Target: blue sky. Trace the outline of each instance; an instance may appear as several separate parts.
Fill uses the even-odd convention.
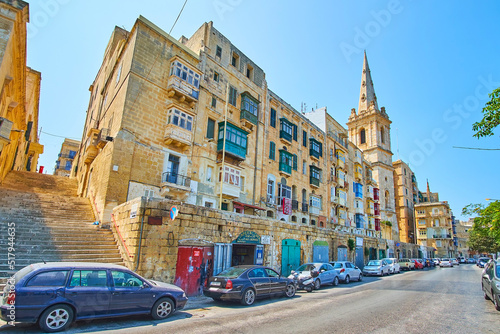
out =
[[[486,203],[485,198],[499,198],[500,183],[497,173],[500,151],[468,150],[452,148],[456,146],[467,147],[498,148],[500,128],[495,136],[479,140],[472,137],[472,123],[481,119],[481,110],[493,89],[500,87],[499,44],[496,39],[499,27],[500,2],[492,0],[477,1],[294,1],[226,0],[189,0],[172,32],[173,37],[190,36],[205,22],[213,21],[215,27],[264,70],[269,87],[299,111],[303,102],[309,108],[327,106],[329,113],[345,127],[351,108],[357,108],[364,51],[366,50],[379,105],[384,106],[392,122],[391,135],[394,160],[401,159],[407,162],[415,173],[421,190],[425,190],[427,178],[433,192],[439,192],[441,200],[448,200],[456,216],[461,218],[461,208],[470,203]],[[39,125],[41,132],[40,140],[46,149],[38,162],[51,174],[64,137],[81,139],[89,96],[88,89],[99,69],[104,50],[115,25],[130,30],[138,16],[142,15],[166,31],[170,31],[185,0],[153,1],[39,0],[30,2],[30,22],[28,26],[28,66],[42,72]]]

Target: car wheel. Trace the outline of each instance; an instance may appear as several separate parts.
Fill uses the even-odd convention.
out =
[[[152,308],[151,312],[151,316],[156,320],[160,320],[165,319],[173,313],[174,307],[173,301],[169,298],[162,298],[155,302],[155,303]]]
[[[252,305],[255,301],[255,292],[253,289],[249,288],[247,288],[244,292],[242,297],[241,302],[243,305],[248,306]]]
[[[339,280],[338,276],[336,276],[333,281],[332,284],[334,286],[338,286],[339,284]]]
[[[296,289],[294,284],[288,284],[286,287],[285,293],[286,297],[290,298],[294,297],[295,293],[296,293]]]
[[[500,297],[499,295],[495,296],[493,292],[492,293],[493,300],[495,307],[495,309],[498,311],[500,311],[500,304],[498,300]]]
[[[61,304],[50,307],[43,312],[39,319],[39,327],[44,331],[50,333],[62,331],[67,329],[73,320],[74,314],[73,309],[67,305]]]
[[[485,288],[484,290],[484,285],[482,288],[483,292],[483,295],[485,300],[489,300],[490,299],[486,292]]]
[[[320,279],[318,279],[314,281],[314,288],[315,290],[319,290],[321,287],[321,283]]]
[[[362,282],[363,276],[360,272],[358,279],[359,283],[361,280]]]
[[[349,275],[346,275],[345,280],[345,284],[349,284],[350,283],[350,279]]]

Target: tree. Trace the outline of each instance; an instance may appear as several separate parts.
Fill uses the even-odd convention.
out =
[[[347,244],[347,248],[348,246],[349,251],[351,254],[351,260],[352,258],[352,252],[354,251],[355,247],[355,241],[353,239],[349,238]]]
[[[500,124],[500,87],[492,91],[492,93],[488,95],[492,99],[485,104],[485,107],[481,110],[484,115],[482,120],[474,123],[472,128],[475,133],[473,136],[478,138],[483,137],[490,136],[494,135],[493,129]]]
[[[470,236],[468,244],[471,249],[483,253],[492,253],[500,251],[500,201],[489,202],[489,206],[485,206],[481,204],[470,204],[462,209],[462,214],[467,216],[478,215],[474,219],[473,227],[470,231]]]

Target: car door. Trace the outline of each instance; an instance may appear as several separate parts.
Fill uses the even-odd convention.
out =
[[[259,297],[266,296],[270,294],[270,279],[264,267],[253,268],[248,274],[248,277],[256,291],[256,296]]]
[[[493,273],[492,267],[492,263],[488,264],[490,265],[487,265],[483,273],[482,277],[483,289],[487,295],[491,298],[492,298],[491,293],[491,284]]]
[[[64,295],[64,288],[66,284],[69,270],[51,270],[37,273],[27,281],[25,285],[17,288],[16,293],[16,311],[19,312],[17,316],[22,318],[24,310],[43,307],[56,303],[58,298]]]
[[[150,285],[142,279],[130,272],[119,270],[111,270],[112,285],[111,288],[111,297],[109,309],[109,314],[122,314],[148,312],[156,299]]]
[[[347,262],[345,263],[346,271],[346,277],[348,274],[351,280],[354,278],[355,279],[358,278],[358,274],[356,274],[354,270],[355,266],[351,262]],[[353,276],[354,274],[354,277]]]
[[[280,276],[277,272],[269,268],[265,268],[266,272],[269,277],[269,282],[270,280],[269,287],[269,293],[274,295],[277,294],[282,294],[286,289],[287,282],[285,278],[281,277]]]
[[[65,289],[65,296],[68,301],[76,307],[76,314],[78,318],[90,317],[107,315],[111,297],[111,292],[106,269],[86,269],[84,270],[73,270],[69,286]]]

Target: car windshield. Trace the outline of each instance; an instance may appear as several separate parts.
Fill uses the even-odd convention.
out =
[[[381,261],[379,260],[371,260],[373,261],[369,261],[367,265],[370,266],[379,266],[381,265]]]
[[[335,269],[342,268],[343,268],[343,267],[342,263],[338,262],[337,262],[333,264],[333,266]]]
[[[496,274],[497,278],[500,278],[500,266],[498,263],[496,266]]]
[[[389,259],[385,259],[385,260],[387,263],[388,264],[393,264],[393,260]]]
[[[243,268],[231,267],[224,270],[216,276],[223,277],[235,278],[239,276],[249,268]]]
[[[449,261],[449,259],[445,258],[444,258],[440,261],[444,262],[442,261]]]
[[[301,272],[306,271],[310,271],[316,269],[317,269],[314,264],[305,264],[301,266],[295,271]]]

